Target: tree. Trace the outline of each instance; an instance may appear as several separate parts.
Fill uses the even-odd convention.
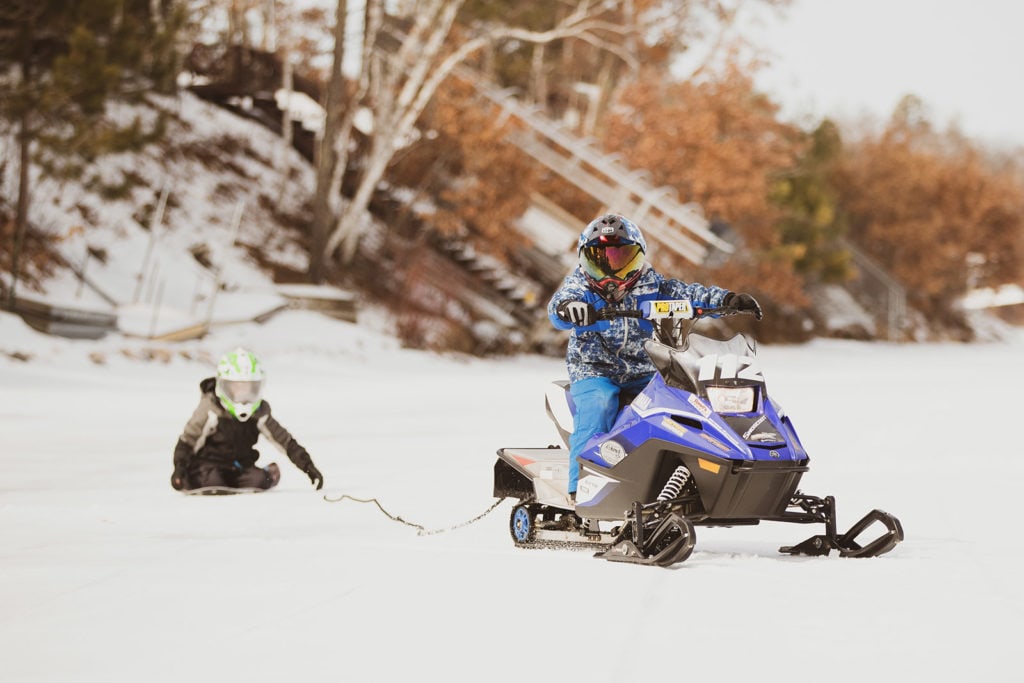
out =
[[[839,191],[841,204],[850,215],[850,237],[908,288],[908,302],[936,323],[956,328],[961,322],[956,305],[973,279],[980,286],[1019,281],[1024,263],[1024,201],[1024,190],[1019,167],[1010,160],[999,160],[984,153],[955,131],[936,132],[919,101],[909,97],[899,104],[886,128],[878,135],[869,135],[854,144],[848,144],[835,173],[833,185]]]
[[[849,252],[840,241],[846,231],[846,216],[839,205],[838,194],[831,184],[831,173],[842,152],[842,144],[838,128],[830,120],[824,120],[809,136],[809,144],[792,171],[778,176],[771,190],[771,199],[785,211],[778,224],[782,248],[791,249],[796,273],[826,282],[843,282],[852,275]]]
[[[388,182],[397,186],[417,189],[417,199],[429,206],[431,228],[443,235],[451,235],[485,244],[489,253],[508,256],[523,246],[520,234],[507,228],[526,211],[531,191],[536,188],[539,170],[535,162],[505,140],[510,130],[520,125],[515,119],[501,116],[498,106],[482,103],[472,84],[456,79],[448,79],[441,86],[421,117],[418,128],[429,132],[397,154],[388,174]]]
[[[350,263],[358,247],[359,227],[366,219],[369,203],[397,150],[414,138],[415,124],[442,82],[468,57],[486,46],[505,41],[544,43],[569,37],[597,41],[596,32],[622,33],[623,29],[594,16],[596,10],[585,1],[552,28],[538,31],[503,25],[486,25],[475,27],[471,34],[451,45],[447,42],[463,0],[426,0],[418,4],[414,20],[408,31],[397,37],[399,44],[394,46],[397,21],[385,22],[384,3],[380,0],[367,0],[362,69],[355,94],[337,131],[325,136],[325,140],[337,153],[335,168],[318,172],[319,178],[332,178],[326,195],[332,199],[341,196],[339,209],[331,226],[318,222],[313,225],[314,245],[326,235],[324,252],[311,254],[310,274],[322,273],[322,261],[340,250],[342,264]],[[366,153],[360,160],[360,177],[351,199],[340,195],[342,170],[347,162],[356,107],[365,107],[371,114],[373,131],[368,140]],[[333,68],[331,79],[342,78],[341,68]]]
[[[49,159],[49,172],[74,174],[81,171],[76,161],[143,142],[145,136],[136,124],[118,128],[102,119],[109,97],[138,97],[151,90],[170,91],[176,71],[173,36],[184,24],[184,12],[172,3],[152,4],[146,0],[75,2],[71,0],[10,0],[0,10],[0,82],[9,95],[0,102],[0,117],[15,124],[19,151],[18,193],[11,261],[13,284],[8,293],[8,305],[13,307],[21,252],[31,203],[30,168],[35,156],[54,149],[60,152]]]
[[[791,174],[797,165],[804,141],[798,129],[776,120],[777,105],[755,90],[750,76],[733,61],[719,73],[709,72],[700,81],[672,82],[644,75],[623,88],[607,124],[606,150],[627,159],[631,166],[648,170],[655,185],[675,188],[681,201],[700,204],[709,220],[727,223],[742,237],[743,249],[724,272],[733,288],[750,288],[781,300],[803,302],[802,286],[795,272],[796,251],[783,243],[777,224],[786,215],[770,197],[778,179]]]
[[[620,84],[637,76],[639,64],[644,64],[646,74],[658,73],[661,80],[672,80],[678,57],[691,53],[693,44],[704,44],[699,58],[688,60],[695,76],[716,61],[727,47],[735,47],[739,39],[732,30],[741,8],[783,9],[790,0],[633,0],[629,2],[591,3],[593,15],[607,24],[622,27],[620,33],[596,32],[587,39],[562,40],[549,43],[504,43],[486,48],[482,69],[497,85],[518,90],[522,98],[543,109],[550,117],[576,129],[585,136],[601,135],[600,128]],[[539,31],[557,24],[566,14],[584,4],[577,0],[525,3],[506,0],[468,0],[460,14],[461,25],[501,21]]]
[[[327,80],[324,129],[320,138],[316,162],[316,184],[313,201],[313,221],[308,275],[313,282],[321,282],[324,277],[324,256],[326,252],[330,226],[338,215],[342,180],[348,157],[348,143],[357,108],[343,105],[348,85],[342,70],[345,47],[345,30],[347,14],[347,3],[343,0],[337,0],[334,29],[334,42],[331,71]]]
[[[674,53],[686,49],[685,38],[661,29],[676,19],[685,24],[702,10],[722,21],[730,21],[740,1],[708,0],[616,0],[601,2],[586,0],[523,4],[497,0],[424,0],[396,5],[404,11],[400,17],[385,17],[383,0],[367,0],[365,12],[362,71],[352,92],[347,115],[354,122],[356,107],[369,112],[373,130],[367,137],[365,152],[352,162],[358,166],[358,180],[352,192],[343,194],[331,225],[319,218],[313,222],[313,243],[324,244],[324,251],[311,254],[310,273],[315,281],[323,271],[323,260],[339,255],[342,264],[351,263],[370,201],[397,151],[416,137],[415,125],[441,83],[471,57],[483,54],[485,66],[496,53],[506,56],[530,47],[527,91],[546,106],[552,102],[547,85],[548,59],[556,60],[560,67],[573,64],[552,90],[564,95],[579,90],[576,80],[590,81],[594,64],[599,64],[599,97],[585,124],[593,128],[606,96],[622,74],[634,74],[645,60],[658,65],[663,78]],[[346,166],[353,149],[351,124],[344,121],[324,139],[338,154],[321,156],[321,160]],[[336,168],[319,172],[320,179],[333,179],[325,195],[334,201],[344,176]],[[756,0],[762,4],[784,6],[788,0]],[[331,78],[343,78],[340,69],[334,68]]]

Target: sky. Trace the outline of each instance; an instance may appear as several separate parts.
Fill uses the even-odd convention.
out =
[[[783,114],[797,121],[810,115],[812,121],[827,115],[855,121],[866,115],[884,123],[905,93],[920,96],[940,128],[953,124],[970,137],[997,147],[1024,146],[1024,42],[1020,38],[1020,28],[1024,23],[1024,4],[1005,0],[795,0],[784,13],[750,12],[745,15],[752,38],[774,56],[772,64],[756,82],[783,105]]]
[[[493,467],[498,447],[556,444],[558,435],[544,412],[544,388],[565,375],[562,359],[535,356],[486,360],[405,350],[369,325],[338,322],[307,311],[287,311],[265,322],[224,325],[202,340],[169,344],[116,335],[95,341],[40,336],[11,314],[0,313],[0,649],[4,680],[13,683],[253,680],[462,681],[662,681],[665,677],[782,682],[812,670],[833,680],[1016,680],[1019,628],[1024,612],[1024,550],[1014,541],[1024,466],[1013,439],[1022,344],[887,344],[821,340],[798,346],[763,345],[760,356],[769,391],[789,414],[812,460],[800,489],[815,495],[836,495],[841,529],[876,507],[900,517],[907,539],[885,556],[869,559],[787,556],[777,550],[820,532],[820,526],[767,523],[754,527],[697,528],[694,554],[672,569],[607,562],[582,551],[516,549],[507,530],[514,501],[493,498]],[[259,464],[280,463],[282,483],[268,494],[188,498],[169,487],[174,443],[199,398],[198,381],[213,372],[213,359],[238,343],[256,350],[269,373],[265,394],[277,417],[308,450],[326,479],[322,492],[263,439]]]

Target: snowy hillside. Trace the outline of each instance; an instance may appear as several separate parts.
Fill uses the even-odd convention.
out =
[[[285,302],[273,285],[272,266],[304,273],[308,261],[295,226],[305,221],[306,201],[314,184],[310,165],[269,131],[183,92],[177,98],[152,98],[153,108],[141,111],[152,118],[158,107],[174,114],[165,143],[150,146],[143,152],[101,157],[88,178],[75,183],[35,177],[31,219],[71,265],[84,274],[90,286],[82,286],[74,273],[67,271],[44,283],[39,293],[19,284],[18,295],[52,304],[116,312],[121,331],[141,335],[161,334],[209,321],[247,320]],[[127,185],[131,190],[117,198],[107,198],[99,188]],[[4,195],[15,196],[15,176],[9,168],[3,186]],[[111,106],[111,113],[129,120],[141,110]],[[261,266],[256,255],[273,261]],[[2,141],[9,150],[14,143],[9,138]]]

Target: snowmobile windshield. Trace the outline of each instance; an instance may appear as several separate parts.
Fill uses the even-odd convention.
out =
[[[709,356],[715,356],[732,355],[742,357],[752,357],[756,355],[756,342],[742,334],[737,334],[726,340],[716,339],[697,333],[692,333],[687,336],[683,351],[696,360]]]
[[[765,383],[756,359],[756,348],[754,342],[742,335],[737,335],[728,340],[719,340],[692,333],[687,338],[683,348],[676,348],[651,340],[644,345],[655,366],[669,385],[681,388],[709,398],[709,387],[734,387]],[[736,412],[740,405],[749,405],[747,392],[713,391],[717,404],[735,406],[726,412]]]
[[[222,394],[235,404],[251,404],[256,402],[261,398],[262,384],[262,380],[233,380],[219,379],[218,381]]]

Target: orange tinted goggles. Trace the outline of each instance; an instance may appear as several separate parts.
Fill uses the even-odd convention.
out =
[[[624,281],[636,273],[642,266],[644,261],[643,252],[640,246],[635,244],[616,246],[605,246],[601,245],[584,247],[581,253],[581,265],[587,274],[598,281],[610,278]]]

